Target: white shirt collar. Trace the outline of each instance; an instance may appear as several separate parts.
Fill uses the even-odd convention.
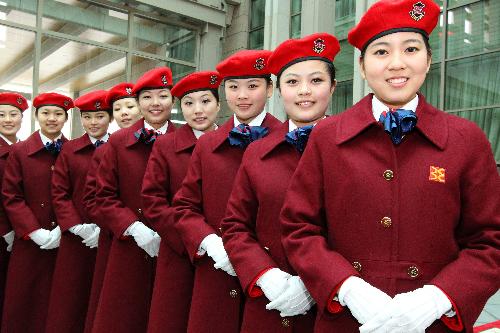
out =
[[[52,140],[47,137],[43,135],[41,131],[39,131],[39,134],[42,142],[44,146],[53,142],[54,141],[56,141],[62,137],[62,133],[53,140]]]
[[[92,144],[95,144],[97,140],[101,140],[102,141],[107,142],[109,138],[109,134],[107,133],[100,139],[98,139],[94,137],[89,135],[90,140]]]
[[[192,129],[192,130],[196,138],[197,139],[198,139],[204,134],[206,133],[201,131],[200,131],[193,128]],[[214,130],[217,130],[218,126],[217,124],[214,124]]]
[[[261,126],[263,121],[266,115],[266,111],[264,110],[247,125],[252,126]],[[235,114],[233,115],[234,123],[234,127],[236,127],[242,123],[237,119],[237,118]]]
[[[153,131],[158,132],[163,135],[164,134],[167,132],[169,123],[168,121],[161,127],[158,129],[156,129],[144,120],[144,127],[149,130],[155,130]]]
[[[0,133],[0,137],[5,140],[5,142],[9,145],[11,145],[20,141],[18,138],[16,138],[16,142],[12,142],[4,136],[4,135]]]
[[[385,111],[389,111],[389,107],[387,106],[383,103],[374,95],[372,99],[372,112],[374,117],[376,121],[379,121],[380,115]],[[417,94],[414,99],[413,99],[401,108],[401,109],[410,110],[416,113],[416,109],[418,105],[419,99]]]
[[[289,132],[290,132],[298,128],[297,126],[293,121],[289,120]],[[317,123],[321,120],[325,119],[326,118],[326,114],[324,117],[319,120],[315,123],[314,122],[313,127],[316,126]]]

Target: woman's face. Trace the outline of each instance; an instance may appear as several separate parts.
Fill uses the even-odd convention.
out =
[[[183,96],[180,102],[181,104],[181,108],[184,118],[190,127],[197,130],[205,132],[213,129],[216,118],[220,108],[220,106],[212,92],[207,90],[203,90],[190,93]]]
[[[89,135],[95,138],[100,139],[106,134],[110,123],[110,116],[108,112],[102,111],[96,112],[82,112],[81,115],[82,126]]]
[[[366,50],[364,58],[360,60],[361,73],[377,97],[386,105],[393,108],[399,108],[403,106],[413,99],[425,80],[428,71],[431,63],[431,58],[428,54],[422,35],[415,32],[397,32],[379,38],[370,43]]]
[[[155,128],[161,128],[170,118],[173,105],[173,97],[169,89],[153,89],[151,90],[144,90],[139,93],[139,107],[146,122]]]
[[[0,133],[7,137],[15,136],[20,129],[22,121],[22,112],[17,108],[13,106],[9,105],[0,105]]]
[[[56,106],[50,106],[41,106],[38,110],[36,116],[40,126],[40,130],[42,134],[49,138],[55,138],[60,134],[63,127],[67,119],[67,114],[65,110],[60,107]]]
[[[120,128],[126,128],[130,126],[140,119],[142,116],[138,107],[137,102],[135,98],[123,98],[113,102],[113,117],[117,123]]]
[[[268,84],[265,78],[246,78],[244,79],[229,79],[225,81],[225,94],[229,108],[233,111],[240,122],[247,124],[256,117],[263,111],[268,98],[272,96],[273,86]]]
[[[314,123],[324,117],[328,107],[330,99],[335,89],[335,84],[332,85],[331,80],[326,63],[320,60],[307,60],[295,64],[285,69],[280,77],[280,91],[285,111],[289,117],[296,125],[301,126]]]

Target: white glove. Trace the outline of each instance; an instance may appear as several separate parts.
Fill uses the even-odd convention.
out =
[[[405,332],[412,333],[422,333],[436,320],[440,318],[444,314],[451,311],[452,305],[446,295],[438,288],[432,285],[427,285],[413,291],[396,295],[389,305],[373,318],[360,328],[360,332],[388,332],[401,333]],[[450,316],[455,315],[452,312]]]
[[[58,247],[60,243],[61,235],[61,231],[59,226],[58,226],[49,232],[49,240],[44,244],[40,246],[41,249],[48,250],[54,249]]]
[[[197,253],[204,251],[213,259],[214,263],[214,268],[223,270],[230,275],[235,276],[237,275],[231,263],[223,245],[222,238],[214,234],[210,234],[201,242],[200,247],[201,251]]]
[[[142,223],[143,222],[136,221],[128,227],[124,234],[125,235],[129,235],[133,236],[138,246],[148,253],[152,257],[153,257],[159,253],[156,251],[154,251],[157,245],[159,246],[159,237],[157,233]]]
[[[315,302],[303,283],[299,276],[293,276],[288,279],[287,288],[279,297],[266,305],[266,309],[270,310],[274,309],[280,311],[280,316],[283,317],[300,315],[304,315],[315,303]]]
[[[100,227],[94,224],[90,224],[95,227],[93,233],[82,241],[87,247],[92,248],[96,248],[98,245],[99,236],[100,232]]]
[[[268,300],[273,301],[284,292],[288,285],[288,280],[291,276],[291,275],[277,268],[272,268],[266,272],[256,281],[256,285],[260,287]]]
[[[339,302],[343,306],[347,306],[353,315],[360,324],[364,324],[371,319],[387,305],[392,299],[391,297],[377,288],[374,287],[359,277],[351,276],[344,281],[338,293]]]
[[[14,241],[15,233],[13,230],[7,233],[8,234],[3,235],[3,237],[5,240],[7,244],[7,246],[6,250],[9,252],[13,251],[12,250],[13,243]]]
[[[94,232],[95,226],[97,225],[93,224],[78,224],[68,229],[70,232],[76,235],[82,237],[80,238],[85,239],[91,236]]]
[[[153,240],[144,246],[146,247],[142,248],[152,257],[157,257],[159,253],[160,244],[161,242],[161,238],[158,233],[155,232],[153,238]]]
[[[34,242],[39,246],[41,246],[48,242],[50,238],[50,231],[46,229],[41,228],[36,230],[29,234],[30,239]]]

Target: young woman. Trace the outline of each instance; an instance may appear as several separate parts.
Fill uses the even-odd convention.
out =
[[[137,96],[139,107],[144,118],[128,128],[116,132],[110,139],[97,173],[96,206],[101,217],[114,236],[110,251],[102,288],[92,332],[107,332],[111,331],[128,332],[146,332],[155,270],[155,258],[158,254],[160,239],[159,235],[149,227],[149,222],[143,215],[143,208],[141,196],[141,186],[148,159],[157,136],[174,131],[174,125],[169,121],[173,104],[173,98],[170,90],[172,86],[172,73],[168,67],[160,67],[145,73],[136,83],[132,93]]]
[[[55,169],[52,178],[52,194],[54,210],[62,232],[52,284],[47,323],[45,332],[83,332],[88,304],[95,261],[97,243],[100,229],[90,219],[83,204],[84,186],[91,159],[97,147],[106,142],[109,136],[107,132],[111,119],[111,107],[106,104],[106,91],[100,90],[83,95],[75,100],[75,105],[80,111],[82,125],[86,133],[79,138],[66,143],[55,165]]]
[[[315,304],[301,280],[289,265],[281,245],[279,215],[287,188],[307,142],[307,138],[314,125],[325,117],[329,102],[336,85],[333,59],[340,49],[339,43],[334,36],[324,33],[318,33],[299,39],[287,40],[277,47],[269,59],[269,65],[273,74],[277,75],[277,84],[285,110],[289,120],[267,137],[250,146],[245,153],[228,202],[226,216],[222,223],[224,245],[242,286],[248,297],[245,302],[242,332],[313,332],[315,311],[309,309]]]
[[[196,266],[195,277],[188,324],[188,332],[239,332],[241,322],[240,315],[243,303],[243,296],[237,279],[222,243],[220,224],[225,212],[227,202],[237,170],[246,147],[250,142],[265,136],[281,123],[263,109],[272,92],[272,83],[268,66],[269,51],[240,51],[217,65],[217,69],[224,81],[227,102],[234,115],[217,130],[201,137],[195,147],[185,179],[174,200],[176,227],[182,237],[187,253]]]
[[[89,170],[87,174],[83,200],[87,213],[91,220],[93,222],[100,227],[98,245],[90,294],[84,332],[88,333],[91,332],[102,286],[110,248],[112,241],[112,234],[106,227],[106,222],[99,213],[95,206],[96,178],[98,169],[101,161],[106,149],[107,145],[100,145],[94,154],[90,163]],[[136,96],[132,93],[133,89],[133,83],[124,82],[115,86],[108,91],[106,98],[106,104],[110,105],[112,109],[114,119],[120,128],[127,128],[131,126],[142,117],[137,104]]]
[[[34,98],[35,115],[41,128],[25,140],[13,146],[5,167],[2,189],[5,210],[18,239],[14,242],[8,270],[1,332],[43,332],[45,328],[52,278],[61,232],[52,206],[51,181],[55,162],[63,143],[67,141],[61,131],[68,117],[67,110],[73,107],[73,101],[68,97],[55,93],[43,93]]]
[[[428,104],[418,91],[424,81],[431,62],[428,36],[437,24],[440,10],[432,0],[382,0],[372,6],[348,36],[349,43],[361,50],[360,68],[373,92],[339,116],[324,121],[315,128],[288,190],[281,216],[284,248],[290,262],[299,274],[318,305],[317,332],[425,332],[472,331],[472,326],[487,300],[498,288],[500,181],[489,143],[480,129],[471,122],[445,113]]]
[[[4,170],[6,161],[8,157],[12,144],[18,142],[17,133],[21,127],[22,119],[22,114],[28,107],[27,99],[18,93],[6,92],[0,94],[0,182],[3,177]],[[0,234],[3,238],[0,238],[0,323],[1,321],[5,282],[10,254],[15,236],[15,234],[3,208],[3,204],[0,204]]]
[[[181,108],[186,124],[173,133],[160,138],[153,148],[147,167],[143,182],[142,193],[145,216],[162,238],[156,270],[155,282],[149,318],[148,332],[186,332],[193,285],[194,269],[187,255],[179,235],[174,228],[173,210],[171,206],[171,201],[181,184],[185,176],[191,155],[198,138],[205,133],[213,131],[217,127],[215,121],[220,108],[218,89],[220,82],[219,73],[212,71],[192,73],[180,80],[172,90],[173,96],[179,99]]]

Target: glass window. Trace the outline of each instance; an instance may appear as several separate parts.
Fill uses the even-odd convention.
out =
[[[34,27],[36,26],[36,22],[37,0],[0,0],[0,20],[4,20],[12,22],[18,23],[29,26]]]
[[[341,81],[352,80],[353,76],[354,65],[358,66],[357,61],[355,65],[354,54],[354,47],[349,44],[347,40],[341,40],[340,43],[341,50],[336,56],[334,60],[334,64],[336,69],[336,77],[337,81]]]
[[[128,44],[127,34],[128,28],[128,14],[119,12],[85,2],[76,0],[44,0],[42,27],[43,29],[53,31],[112,45],[118,45],[126,47]]]
[[[338,82],[337,86],[334,92],[331,103],[331,114],[337,114],[342,112],[353,105],[353,79],[348,81]]]
[[[336,0],[335,7],[335,36],[339,39],[346,39],[348,31],[354,26],[355,20],[355,0]]]
[[[500,48],[500,12],[500,1],[496,0],[492,1],[486,0],[457,8],[448,12],[448,29],[447,52],[447,57],[451,58],[493,50]]]
[[[442,49],[441,45],[441,41],[443,26],[443,15],[441,12],[438,25],[436,27],[431,34],[429,39],[429,43],[431,47],[432,53],[432,63],[441,61],[441,49]]]
[[[263,49],[264,35],[265,9],[265,0],[252,0],[250,10],[250,21],[249,44],[249,49]]]
[[[290,34],[291,38],[299,38],[301,34],[301,14],[302,0],[291,0],[291,13],[290,30]]]
[[[452,110],[476,107],[480,107],[500,104],[500,77],[498,74],[500,71],[500,52],[497,52],[448,62],[446,66],[446,78],[445,76],[446,87],[445,110]]]
[[[427,102],[438,108],[440,101],[440,67],[441,69],[440,62],[436,64],[432,64],[423,85],[420,89],[420,91],[425,97]]]

